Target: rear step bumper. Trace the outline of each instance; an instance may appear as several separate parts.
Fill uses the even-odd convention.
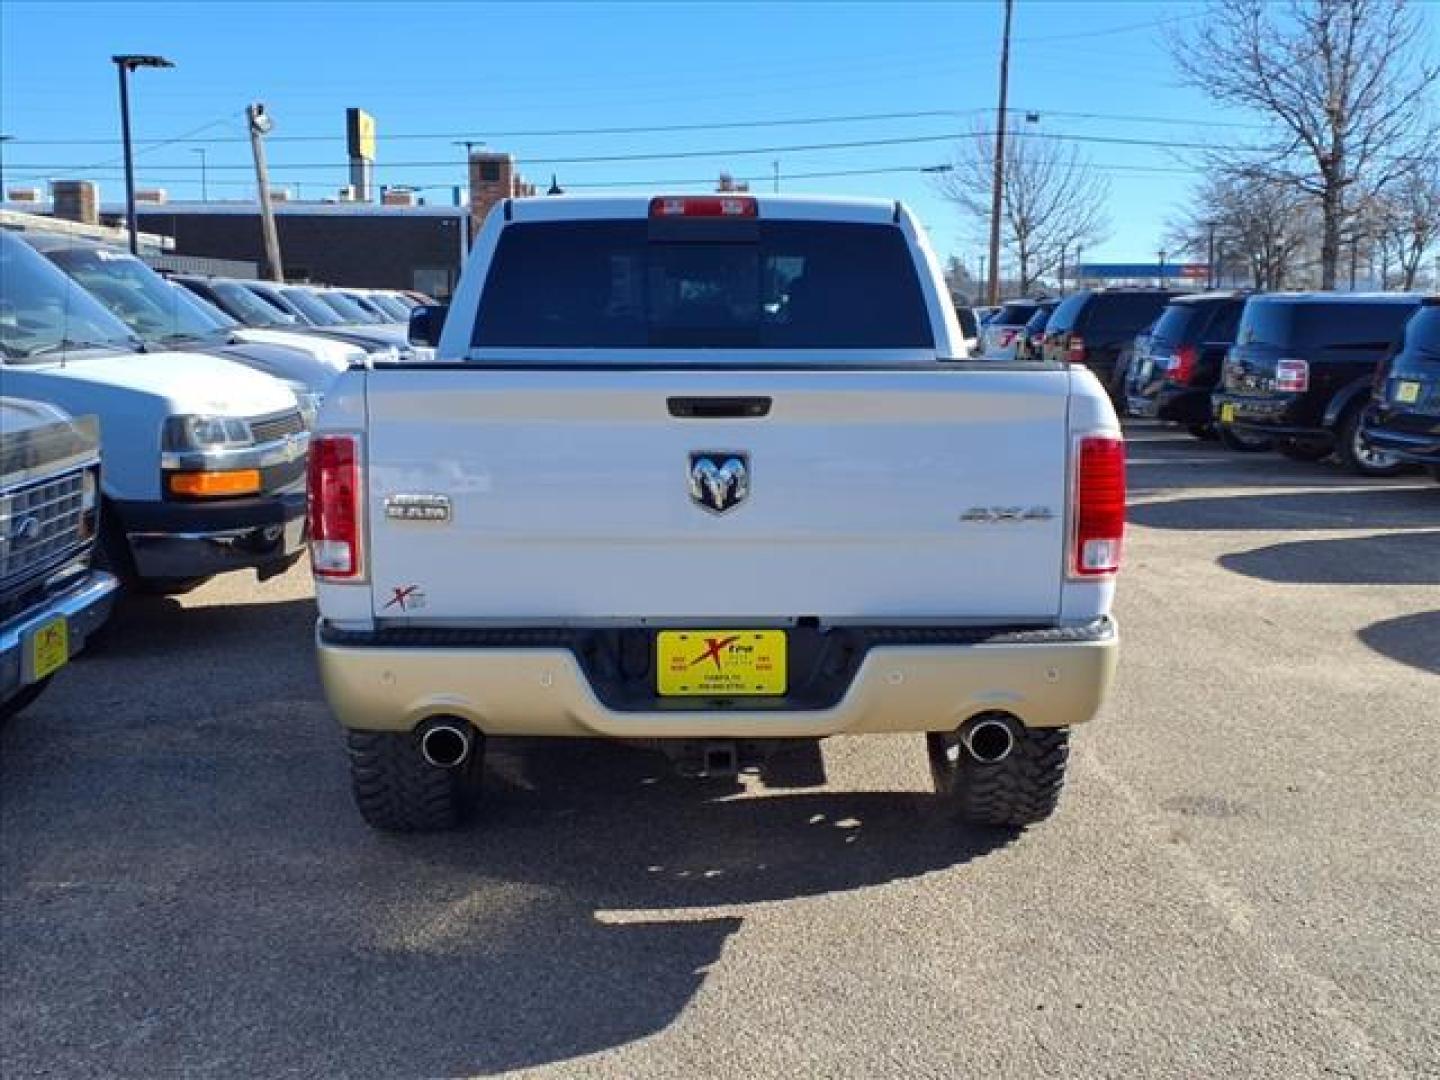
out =
[[[356,730],[407,731],[435,715],[463,717],[488,736],[656,738],[798,738],[845,734],[950,731],[979,712],[1003,708],[1029,727],[1067,727],[1090,720],[1100,707],[1112,679],[1118,655],[1119,633],[1113,620],[1104,619],[1085,627],[1002,637],[975,644],[877,644],[867,649],[848,688],[835,706],[817,709],[778,709],[736,698],[720,704],[668,701],[636,711],[611,708],[598,698],[573,650],[563,647],[437,645],[433,636],[418,635],[415,643],[397,643],[392,635],[377,635],[371,644],[360,635],[317,629],[320,674],[331,708],[342,726]]]

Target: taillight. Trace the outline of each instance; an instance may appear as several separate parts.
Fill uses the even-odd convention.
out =
[[[311,560],[315,576],[328,579],[359,579],[363,574],[361,543],[361,487],[359,441],[356,435],[317,435],[310,441],[308,467],[308,523]]]
[[[1168,380],[1179,385],[1187,385],[1194,374],[1198,358],[1198,349],[1192,345],[1187,345],[1177,348],[1172,358],[1167,375]]]
[[[758,204],[753,196],[720,195],[710,196],[654,197],[650,202],[649,213],[651,217],[665,218],[682,217],[742,217],[753,218],[758,216]]]
[[[1274,383],[1275,390],[1280,392],[1301,393],[1308,391],[1309,376],[1308,363],[1302,359],[1281,359],[1277,361]]]
[[[999,330],[998,340],[997,344],[999,348],[1008,348],[1015,339],[1019,332],[1019,329],[1007,327]]]
[[[1066,360],[1072,363],[1084,363],[1086,358],[1086,351],[1083,337],[1073,334],[1068,338]]]
[[[1074,505],[1074,575],[1085,577],[1113,574],[1119,569],[1124,528],[1126,495],[1124,438],[1114,435],[1083,436],[1078,443]]]

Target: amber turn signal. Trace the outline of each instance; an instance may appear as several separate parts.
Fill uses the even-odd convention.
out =
[[[169,474],[168,479],[169,490],[172,494],[189,497],[210,497],[247,495],[259,493],[261,486],[261,474],[257,469],[215,472],[178,472]]]

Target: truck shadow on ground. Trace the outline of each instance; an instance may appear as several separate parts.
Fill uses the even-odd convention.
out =
[[[1358,632],[1358,636],[1366,645],[1385,656],[1400,663],[1435,674],[1440,674],[1440,609],[1400,617],[1375,623],[1365,627]]]
[[[1440,585],[1440,531],[1415,531],[1366,536],[1293,541],[1220,556],[1219,566],[1246,576],[1283,584],[1357,584]]]
[[[427,1076],[484,1073],[560,1061],[619,1046],[662,1030],[690,1003],[746,914],[733,907],[871,887],[957,867],[1014,840],[1012,833],[966,831],[944,801],[926,793],[819,790],[730,799],[734,788],[680,780],[655,755],[608,744],[563,744],[493,752],[481,826],[449,835],[393,837],[367,831],[351,805],[340,740],[315,689],[308,639],[310,604],[286,602],[201,612],[152,611],[133,654],[104,652],[72,671],[0,741],[0,864],[7,956],[0,977],[6,1074],[209,1075]],[[236,656],[235,633],[251,640],[255,666]],[[148,647],[171,633],[179,651]]]
[[[1225,530],[1425,529],[1440,525],[1440,491],[1429,481],[1422,485],[1378,487],[1372,490],[1342,490],[1208,496],[1131,504],[1126,514],[1130,523],[1153,528],[1188,530]]]

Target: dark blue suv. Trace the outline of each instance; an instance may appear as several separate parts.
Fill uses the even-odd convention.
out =
[[[1407,324],[1401,345],[1382,363],[1375,380],[1373,400],[1365,418],[1364,437],[1372,447],[1404,461],[1427,465],[1434,476],[1440,480],[1440,295],[1426,299]]]

